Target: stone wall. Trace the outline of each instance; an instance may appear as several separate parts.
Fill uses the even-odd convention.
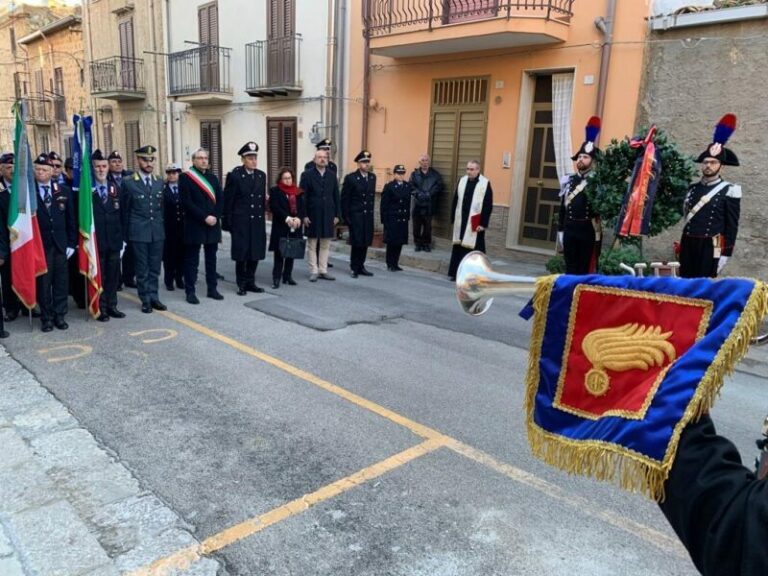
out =
[[[737,153],[742,166],[723,169],[723,177],[742,185],[743,191],[741,222],[734,256],[727,268],[727,274],[768,278],[768,147],[765,142],[768,129],[768,107],[765,96],[768,85],[768,37],[765,19],[656,32],[650,35],[638,114],[638,125],[655,123],[664,129],[683,151],[697,157],[711,140],[714,126],[723,113],[734,112],[739,119],[737,128],[728,145]],[[681,224],[672,230],[646,242],[646,251],[649,258],[669,259],[672,241],[679,237]]]

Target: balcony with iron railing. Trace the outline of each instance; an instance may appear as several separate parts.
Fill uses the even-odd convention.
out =
[[[231,49],[212,45],[201,45],[201,46],[168,55],[169,96],[179,101],[191,104],[211,104],[231,102],[233,97],[230,73]]]
[[[398,58],[413,57],[550,44],[565,42],[568,38],[574,0],[363,0],[365,31],[372,53]]]
[[[249,95],[257,97],[266,97],[287,96],[301,93],[302,87],[300,72],[301,43],[302,39],[300,33],[288,36],[254,42],[246,45],[246,90]]]
[[[91,94],[96,97],[119,101],[141,100],[146,98],[146,93],[144,82],[143,60],[118,56],[95,60],[90,64],[91,76]]]
[[[26,105],[26,123],[41,126],[50,126],[56,120],[52,100],[39,95],[33,95],[24,98]]]

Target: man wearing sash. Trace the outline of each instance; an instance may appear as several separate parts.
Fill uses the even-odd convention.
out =
[[[702,166],[702,179],[689,188],[684,205],[684,226],[680,246],[680,275],[685,278],[706,277],[716,277],[722,270],[733,252],[737,234],[740,214],[741,186],[723,180],[720,173],[722,166],[739,166],[739,161],[734,152],[724,146],[735,128],[736,118],[732,114],[728,114],[721,119],[716,128],[712,144],[696,159]]]
[[[585,191],[593,171],[593,164],[601,152],[594,144],[600,129],[600,119],[593,116],[588,122],[586,129],[586,139],[572,159],[576,164],[577,172],[569,176],[561,191],[561,198],[558,222],[558,245],[562,248],[566,274],[575,274],[579,275],[596,273],[599,257],[602,237],[599,216],[594,210]]]
[[[458,184],[452,207],[453,241],[453,246],[448,275],[451,280],[455,280],[457,270],[462,259],[470,252],[474,250],[485,252],[485,231],[488,227],[493,206],[493,194],[490,181],[481,174],[481,168],[478,160],[472,160],[467,163],[466,175],[461,178]]]
[[[222,238],[221,221],[223,197],[218,178],[208,169],[209,155],[207,150],[199,148],[192,155],[192,167],[180,176],[179,184],[184,212],[184,229],[183,233],[185,247],[184,280],[187,301],[191,304],[200,304],[195,292],[199,263],[199,259],[201,244],[204,250],[207,293],[208,297],[215,300],[223,300],[223,296],[217,291],[216,254]]]

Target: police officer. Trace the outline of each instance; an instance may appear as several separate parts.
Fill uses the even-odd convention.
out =
[[[54,151],[49,151],[48,156],[52,170],[52,180],[59,184],[67,185],[63,170],[64,165],[62,159],[58,153]]]
[[[75,252],[77,237],[73,202],[70,191],[52,179],[52,168],[47,154],[41,154],[34,160],[34,176],[38,198],[38,223],[46,259],[47,272],[37,278],[38,299],[40,303],[42,332],[50,332],[55,327],[61,330],[65,330],[69,327],[65,320],[68,309],[67,305],[68,295],[68,270],[67,261]]]
[[[690,187],[684,202],[684,219],[685,223],[680,244],[680,267],[681,276],[686,278],[705,277],[717,277],[732,255],[737,235],[740,215],[741,187],[724,180],[721,175],[721,166],[739,166],[739,161],[735,153],[724,146],[735,128],[736,118],[731,113],[722,118],[716,128],[712,143],[696,159],[702,166],[702,179]]]
[[[14,165],[14,153],[5,153],[0,156],[0,283],[0,294],[1,298],[0,305],[5,311],[5,321],[13,321],[18,317],[20,310],[20,303],[12,289],[10,234],[7,224]]]
[[[158,298],[158,284],[164,244],[163,189],[162,181],[153,174],[154,165],[157,149],[149,144],[135,150],[138,169],[131,177],[122,177],[120,195],[124,240],[132,245],[135,261],[137,287],[143,313],[150,313],[154,310],[166,310],[167,308]]]
[[[358,166],[358,170],[345,176],[341,192],[341,201],[342,217],[349,227],[349,234],[351,246],[351,277],[356,279],[359,275],[368,276],[374,275],[364,267],[367,254],[367,248],[372,244],[374,227],[374,208],[376,181],[376,176],[370,170],[372,154],[367,150],[363,150],[354,159]]]
[[[192,167],[178,178],[184,212],[184,228],[183,235],[185,247],[184,279],[187,303],[199,304],[195,289],[199,266],[199,257],[201,244],[204,250],[207,297],[216,300],[223,300],[223,296],[217,291],[216,254],[222,238],[221,229],[221,217],[223,206],[223,196],[218,178],[208,169],[209,155],[207,150],[200,148],[192,153]]]
[[[134,252],[129,242],[125,249],[121,258],[121,285],[131,288],[136,288]],[[123,159],[118,151],[114,150],[108,156],[109,169],[108,178],[120,191],[123,178],[131,176],[133,172],[123,168]]]
[[[404,165],[398,164],[393,168],[394,179],[385,185],[382,192],[380,206],[380,216],[384,229],[384,241],[386,245],[386,259],[388,270],[393,271],[401,271],[402,269],[399,265],[399,260],[403,245],[408,243],[411,198],[414,190],[411,184],[403,179],[407,169]]]
[[[94,177],[92,195],[93,217],[97,243],[102,280],[102,291],[99,302],[100,314],[97,319],[102,322],[106,322],[111,318],[124,318],[125,314],[117,309],[117,288],[120,277],[120,256],[124,246],[119,191],[116,185],[108,180],[108,162],[101,151],[97,148],[91,156]]]
[[[577,172],[569,176],[561,191],[561,198],[558,223],[558,245],[562,247],[565,264],[566,274],[587,274],[596,272],[600,251],[602,232],[600,227],[599,216],[593,208],[585,191],[589,181],[593,174],[593,166],[600,153],[594,142],[599,133],[600,121],[597,117],[591,117],[586,128],[586,138],[580,148],[572,158],[576,163]]]
[[[248,142],[238,151],[242,164],[227,174],[224,192],[224,205],[223,220],[225,229],[231,233],[231,257],[236,263],[236,281],[238,289],[237,294],[243,296],[249,291],[259,293],[265,291],[256,285],[255,276],[259,260],[264,260],[266,253],[266,228],[265,215],[267,203],[266,174],[256,168],[259,148],[255,142]]]
[[[166,180],[163,191],[164,195],[164,215],[165,237],[163,258],[164,280],[165,286],[168,291],[174,291],[174,281],[179,289],[185,289],[183,277],[184,254],[183,233],[183,209],[178,181],[182,170],[176,163],[170,163],[165,168]]]

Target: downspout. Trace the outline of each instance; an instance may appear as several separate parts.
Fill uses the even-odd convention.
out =
[[[175,162],[177,157],[176,152],[175,125],[175,101],[167,98],[168,102],[167,104],[169,112],[170,138],[171,153],[168,162]],[[170,0],[165,0],[165,15],[166,37],[166,49],[170,52],[172,44],[170,20]]]
[[[608,76],[612,49],[614,24],[617,4],[617,0],[607,0],[606,17],[599,17],[595,19],[594,24],[603,35],[603,42],[601,52],[601,59],[598,84],[598,89],[596,111],[598,117],[602,118],[604,113]],[[599,143],[599,136],[596,144]]]
[[[155,109],[157,136],[158,140],[157,144],[159,147],[160,143],[159,141],[162,133],[161,126],[161,110],[159,104],[160,98],[158,76],[157,53],[156,16],[155,13],[155,4],[154,0],[150,0],[150,16],[151,36],[153,56],[153,75],[155,99]]]
[[[335,123],[336,149],[338,164],[344,165],[343,161],[346,141],[345,126],[345,93],[346,45],[347,15],[346,0],[337,0],[337,11],[336,22],[337,42],[335,72],[335,97],[333,102]]]
[[[363,100],[362,126],[361,135],[361,145],[362,149],[367,148],[369,114],[370,84],[370,57],[369,20],[368,16],[369,2],[364,0],[363,7],[364,29],[365,46],[364,44],[364,56]]]
[[[103,133],[103,116],[96,107],[96,100],[93,96],[91,90],[92,84],[91,71],[91,67],[88,65],[88,72],[86,76],[86,85],[90,95],[91,107],[94,117],[97,118],[101,125],[101,130],[95,129],[95,141],[98,147],[102,146],[100,137]],[[87,62],[94,62],[93,51],[92,28],[90,6],[90,2],[84,3],[85,11],[85,20],[88,32],[87,37]]]
[[[336,75],[336,59],[337,41],[335,0],[328,0],[327,27],[326,81],[325,96],[323,103],[324,113],[326,120],[326,124],[323,128],[326,134],[335,127],[335,108],[334,104],[336,95],[335,85],[334,83]],[[335,136],[331,140],[336,141]]]

